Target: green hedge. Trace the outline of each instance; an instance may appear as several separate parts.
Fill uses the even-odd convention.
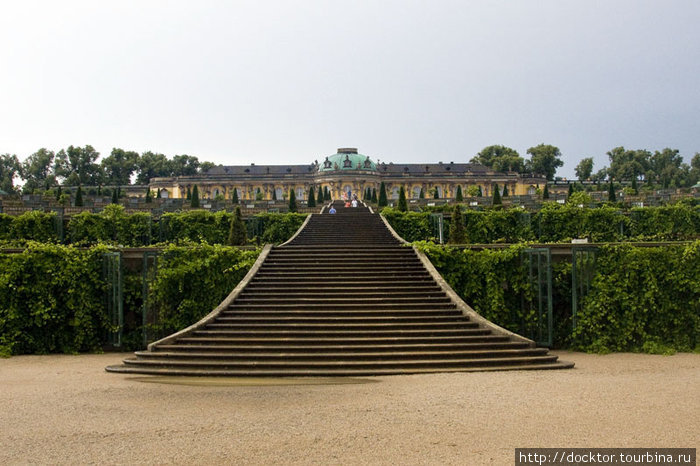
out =
[[[592,208],[548,202],[537,212],[531,213],[519,208],[506,209],[468,210],[463,212],[467,242],[473,244],[514,243],[533,241],[544,243],[568,242],[575,238],[588,238],[593,242],[693,240],[700,238],[700,206],[692,206],[687,203],[678,203],[671,206],[635,208],[627,212],[608,206]],[[408,241],[434,240],[435,233],[429,222],[430,212],[402,212],[387,207],[382,213],[398,234]],[[448,237],[450,218],[446,216],[443,232],[448,243]]]
[[[21,354],[40,354],[57,352],[74,353],[84,351],[98,351],[107,344],[109,334],[115,330],[108,321],[106,297],[109,289],[102,272],[103,254],[110,249],[103,245],[85,249],[59,245],[30,242],[21,254],[0,254],[0,355]],[[171,245],[164,249],[158,261],[157,273],[150,287],[155,324],[148,330],[162,334],[181,329],[195,322],[215,308],[245,275],[257,258],[259,251],[243,251],[233,247],[203,244]],[[142,279],[140,269],[132,271],[124,269],[124,303],[125,327],[123,337],[124,349],[135,349],[141,347],[142,331]]]
[[[117,204],[106,206],[102,213],[96,214],[85,212],[72,216],[68,224],[68,238],[73,245],[86,245],[98,243],[105,243],[118,244],[124,246],[142,246],[151,244],[152,231],[151,216],[145,213],[136,213],[127,215],[123,206]]]
[[[630,245],[605,246],[599,250],[596,271],[589,293],[581,304],[576,329],[572,333],[571,298],[571,264],[567,262],[553,264],[553,292],[554,342],[556,347],[568,347],[591,352],[625,351],[662,352],[697,350],[700,342],[700,240],[688,245],[643,248]],[[418,242],[417,246],[426,253],[441,274],[459,295],[481,315],[499,325],[527,336],[535,324],[535,315],[522,305],[523,299],[527,300],[531,292],[521,261],[522,244],[499,250],[489,249],[478,251],[441,246],[428,242]]]
[[[93,351],[99,349],[109,326],[104,298],[106,288],[102,277],[102,255],[107,249],[103,246],[82,250],[71,247],[31,242],[23,253],[15,254],[0,254],[0,354],[9,354]]]

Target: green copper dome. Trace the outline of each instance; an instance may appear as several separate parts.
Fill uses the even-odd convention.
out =
[[[358,153],[356,148],[339,148],[336,154],[330,155],[320,162],[319,167],[319,172],[326,172],[343,170],[346,171],[354,170],[377,171],[376,163],[367,156]]]

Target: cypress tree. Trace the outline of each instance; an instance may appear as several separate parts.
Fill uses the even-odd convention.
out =
[[[76,194],[75,201],[74,205],[77,207],[81,207],[83,206],[83,202],[82,191],[81,187],[79,184]]]
[[[574,192],[573,184],[569,183],[568,188],[568,197],[570,197]]]
[[[289,190],[289,212],[297,212],[297,207],[295,194],[293,188]]]
[[[377,195],[376,188],[372,188],[372,191],[371,202],[375,204],[379,201],[378,200]]]
[[[186,200],[191,200],[191,189],[189,185],[187,188],[186,196]]]
[[[331,199],[331,195],[330,191],[326,185],[324,188],[324,201],[330,201]]]
[[[194,208],[199,208],[200,206],[199,197],[198,186],[195,184],[192,190],[191,197],[191,207]]]
[[[406,212],[408,209],[406,197],[404,188],[402,185],[399,192],[398,207],[398,211]]]
[[[147,188],[146,193],[145,202],[147,203],[151,203],[152,201],[152,194],[150,188]]]
[[[371,201],[371,188],[367,187],[366,187],[363,194],[363,199],[366,203],[367,202]]]
[[[613,184],[613,180],[611,179],[609,184],[608,197],[608,201],[612,202],[616,202],[616,197],[614,188]]]
[[[483,193],[481,185],[479,185],[478,188],[478,197],[483,197]]]
[[[380,187],[380,191],[378,201],[378,207],[384,207],[388,205],[388,203],[385,185],[383,181],[382,180]]]
[[[122,197],[121,192],[121,188],[119,185],[117,188],[117,199],[118,199]]]
[[[238,194],[238,190],[235,188],[234,187],[232,198],[232,203],[234,204],[238,204],[239,202]]]
[[[112,204],[118,204],[118,194],[116,189],[115,188],[112,192]]]
[[[543,200],[545,200],[549,199],[550,196],[549,195],[548,185],[546,183],[544,188],[543,195]]]
[[[161,190],[159,189],[157,189],[156,197],[157,199],[161,199],[162,195],[161,197]]]
[[[273,189],[272,192],[272,200],[275,201],[277,200],[276,189]],[[234,190],[234,195],[237,199],[237,193],[236,195]]]
[[[436,186],[433,193],[433,198],[435,199],[439,199],[439,191],[437,186]]]
[[[456,244],[462,244],[466,243],[466,238],[464,220],[463,220],[461,208],[459,204],[456,204],[453,211],[449,231],[449,243]]]
[[[632,186],[631,186],[634,191],[635,196],[637,194],[638,194],[637,178],[635,175],[632,179]]]
[[[315,207],[316,205],[316,201],[315,199],[314,188],[310,186],[309,191],[307,205],[309,207]]]
[[[101,196],[102,192],[101,191],[101,185],[98,185],[97,194],[99,196]]]
[[[56,200],[59,200],[62,194],[62,189],[60,185],[59,185],[55,193]]]
[[[499,184],[494,184],[493,189],[493,205],[501,205],[502,203],[500,192],[498,185]]]
[[[507,184],[504,184],[503,192],[502,196],[505,197],[509,196],[509,192],[508,189]]]
[[[463,200],[463,195],[461,185],[459,185],[458,184],[455,198],[456,202],[462,202]]]
[[[323,203],[324,201],[324,195],[321,184],[318,187],[317,202],[319,203]]]
[[[423,199],[425,198],[425,194],[423,189],[421,186],[419,193],[419,199]]]
[[[242,218],[240,206],[236,206],[235,212],[232,216],[231,220],[228,240],[228,244],[234,246],[240,246],[245,245],[247,241],[246,226]]]

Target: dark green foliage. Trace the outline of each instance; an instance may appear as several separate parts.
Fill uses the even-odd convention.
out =
[[[150,204],[151,202],[152,204],[152,194],[150,188],[147,188],[146,191],[145,202]]]
[[[239,204],[238,189],[234,188],[232,196],[232,203],[235,204]],[[275,196],[276,198],[276,193]]]
[[[230,219],[231,215],[223,211],[212,213],[208,211],[199,209],[178,213],[167,213],[162,215],[160,221],[163,225],[161,228],[165,229],[166,233],[161,239],[163,241],[171,241],[180,242],[184,241],[205,242],[212,244],[225,244],[228,238],[230,227]]]
[[[378,200],[376,188],[372,188],[372,191],[371,202],[375,204],[379,201]]]
[[[75,208],[76,207],[82,207],[83,205],[83,199],[81,186],[78,186],[74,203]]]
[[[634,191],[635,196],[638,192],[637,178],[635,177],[632,178],[632,183],[631,187]]]
[[[309,207],[316,207],[316,201],[313,187],[310,187],[308,196],[307,205]]]
[[[199,194],[198,186],[195,184],[192,190],[191,202],[190,206],[193,208],[198,208],[200,207]]]
[[[238,205],[235,210],[234,214],[231,219],[228,240],[228,244],[232,246],[238,246],[245,245],[247,241],[246,234],[246,226],[243,220],[240,207]]]
[[[546,183],[544,188],[543,195],[543,200],[548,200],[550,197],[549,193],[548,186]]]
[[[433,230],[429,221],[430,214],[426,212],[401,212],[397,209],[387,207],[381,210],[381,215],[385,217],[397,234],[407,241],[411,242],[427,239],[433,239]]]
[[[425,197],[424,189],[421,186],[419,193],[419,199],[424,199]]]
[[[157,189],[156,196],[157,199],[161,199],[162,197],[161,190],[159,189]]]
[[[324,196],[323,191],[321,185],[318,186],[317,197],[317,203],[323,204],[324,202]]]
[[[272,192],[272,200],[274,201],[278,200],[277,199],[276,189],[273,189]],[[234,192],[233,197],[236,198],[236,201],[232,203],[236,204],[238,203],[237,194],[234,190]]]
[[[331,195],[330,191],[326,185],[324,188],[324,201],[330,201],[331,199]]]
[[[71,217],[67,230],[67,236],[72,244],[84,246],[101,242],[118,245],[135,247],[149,245],[151,241],[151,216],[146,213],[136,213],[127,215],[123,206],[111,204],[98,214],[85,211]]]
[[[380,185],[380,189],[378,201],[378,207],[384,207],[388,205],[388,201],[387,197],[386,188],[384,182],[382,181]]]
[[[14,217],[0,212],[0,240],[9,240],[12,238],[11,234],[12,234],[11,230]]]
[[[463,196],[462,189],[461,185],[458,185],[457,187],[455,199],[456,202],[462,202],[463,200]]]
[[[483,197],[483,193],[481,185],[479,185],[478,188],[478,197]]]
[[[408,208],[405,191],[403,186],[400,187],[398,203],[397,207],[399,211],[403,212],[407,212]]]
[[[55,352],[74,353],[81,351],[99,351],[104,343],[102,339],[110,327],[104,301],[106,288],[102,278],[102,254],[107,251],[105,247],[81,250],[70,247],[49,244],[29,243],[27,249],[18,254],[0,254],[0,353],[5,355],[33,353],[43,354]]]
[[[509,196],[509,193],[507,184],[504,184],[503,192],[502,196],[505,197]]]
[[[574,192],[574,188],[573,184],[569,183],[568,186],[568,196],[571,196]]]
[[[290,189],[289,194],[289,206],[288,208],[290,213],[294,213],[297,212],[297,208],[296,197],[293,189]]]
[[[114,189],[112,193],[112,198],[111,203],[114,204],[118,204],[118,193],[116,189]]]
[[[59,200],[62,194],[62,189],[60,185],[59,185],[56,190],[55,193],[55,199],[58,200]]]
[[[501,205],[502,203],[500,192],[498,184],[494,184],[493,189],[493,198],[492,202],[494,206]]]
[[[191,190],[190,186],[187,186],[186,196],[186,200],[191,200]]]
[[[433,198],[435,199],[439,199],[439,191],[437,187],[436,186],[433,190]]]
[[[12,220],[9,231],[9,238],[15,240],[19,240],[20,242],[29,241],[48,242],[53,243],[59,240],[56,230],[57,215],[53,212],[49,213],[45,213],[40,211],[28,211],[16,217],[12,217]]]
[[[450,218],[449,239],[449,243],[456,244],[464,244],[466,241],[464,218],[463,219],[461,208],[459,204],[456,204],[454,207],[451,219]]]
[[[614,188],[612,179],[611,179],[609,184],[608,195],[608,201],[611,202],[616,202],[616,196]]]

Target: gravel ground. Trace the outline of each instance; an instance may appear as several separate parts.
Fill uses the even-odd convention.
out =
[[[103,366],[118,363],[125,354],[26,356],[0,360],[0,464],[375,464],[513,464],[515,447],[698,447],[700,424],[700,354],[680,354],[669,357],[633,354],[593,355],[559,352],[560,358],[577,363],[573,370],[492,372],[401,376],[355,379],[181,379],[140,377],[106,373]]]

